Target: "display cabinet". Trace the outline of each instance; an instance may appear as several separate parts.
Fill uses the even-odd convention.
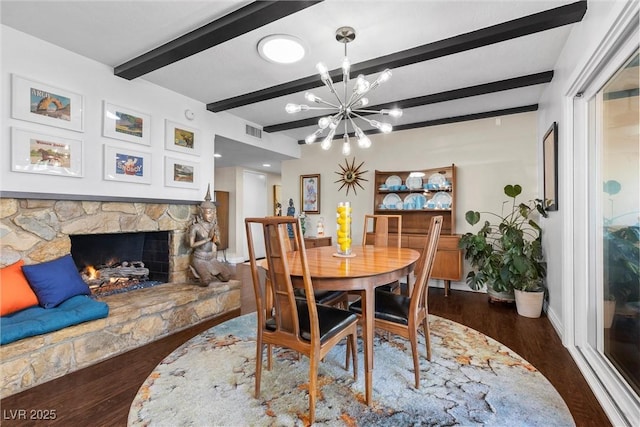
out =
[[[445,280],[445,294],[448,295],[451,281],[460,281],[462,276],[462,250],[458,248],[459,236],[455,233],[456,183],[456,168],[454,164],[446,167],[403,171],[375,171],[373,213],[378,214],[402,214],[402,229],[401,246],[422,250],[426,241],[430,220],[434,216],[443,215],[443,223],[434,266],[431,278]],[[390,226],[390,233],[398,232]],[[371,236],[367,235],[367,242]]]

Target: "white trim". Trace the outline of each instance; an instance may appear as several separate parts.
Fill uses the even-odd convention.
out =
[[[563,102],[566,124],[562,128],[563,140],[568,141],[563,147],[563,191],[573,191],[574,197],[563,206],[563,262],[567,267],[563,272],[563,305],[565,337],[563,341],[605,411],[614,425],[640,425],[640,404],[637,397],[615,369],[590,345],[587,310],[592,309],[589,305],[587,282],[590,276],[588,231],[592,220],[588,189],[588,184],[591,174],[589,170],[590,158],[594,153],[584,143],[589,137],[583,125],[587,124],[588,107],[587,103],[612,73],[604,73],[608,68],[620,66],[621,57],[629,57],[631,47],[638,47],[638,22],[640,8],[638,2],[624,2],[601,41],[582,65],[577,67],[569,79]]]

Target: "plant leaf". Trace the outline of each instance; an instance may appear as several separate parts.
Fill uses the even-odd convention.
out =
[[[480,218],[480,213],[476,211],[467,211],[465,215],[466,220],[470,225],[474,225],[479,222]]]
[[[517,184],[513,185],[508,185],[504,187],[504,191],[505,195],[510,196],[508,197],[514,198],[521,194],[522,190],[521,186]]]

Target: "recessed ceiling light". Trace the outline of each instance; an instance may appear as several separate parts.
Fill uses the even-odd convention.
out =
[[[222,157],[222,155],[218,153],[214,153],[214,158],[218,158]]]
[[[267,36],[259,41],[258,46],[258,51],[261,57],[271,62],[286,64],[294,63],[299,61],[305,56],[305,49],[301,40],[290,35],[280,34]]]
[[[265,163],[261,166],[266,167],[271,167],[271,164]]]

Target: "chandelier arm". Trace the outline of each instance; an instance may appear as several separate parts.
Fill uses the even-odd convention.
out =
[[[355,113],[357,112],[352,110],[351,114],[352,113],[355,116],[365,121],[370,124],[371,124],[371,120],[366,118],[367,117],[360,116],[362,115]],[[361,110],[356,110],[359,111]]]
[[[322,99],[320,99],[316,101],[315,102],[330,106],[330,107],[339,109],[340,107],[340,106],[329,102]]]
[[[338,95],[335,87],[331,78],[329,77],[329,78],[324,80],[325,85],[328,87],[331,92],[336,98],[338,101],[340,105],[342,105],[342,101]]]

